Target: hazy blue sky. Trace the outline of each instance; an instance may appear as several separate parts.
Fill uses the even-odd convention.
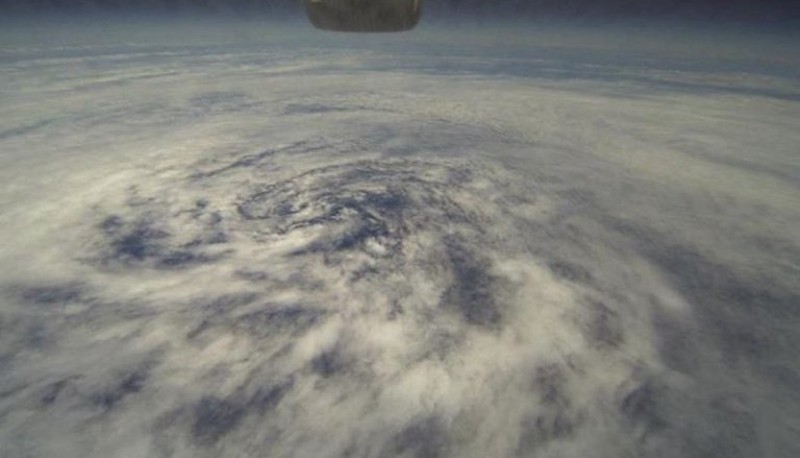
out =
[[[753,0],[530,0],[428,0],[425,8],[432,13],[444,10],[470,14],[492,15],[496,14],[534,16],[601,17],[631,17],[648,16],[713,20],[723,19],[783,21],[796,21],[800,15],[800,2],[775,0],[764,1]],[[236,12],[269,11],[280,9],[300,11],[301,0],[79,0],[0,0],[0,9],[25,12],[61,11],[125,10],[129,9],[140,10],[178,11],[198,9],[209,11],[232,11]]]

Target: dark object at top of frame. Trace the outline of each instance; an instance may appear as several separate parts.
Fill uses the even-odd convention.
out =
[[[332,31],[355,32],[398,32],[410,30],[416,26],[421,16],[422,0],[305,0],[305,6],[307,15],[312,24],[319,29]]]

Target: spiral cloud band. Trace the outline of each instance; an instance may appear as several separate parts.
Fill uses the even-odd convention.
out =
[[[790,160],[800,137],[788,119],[800,119],[796,82],[775,73],[755,77],[704,68],[675,74],[641,56],[622,63],[578,50],[538,48],[504,56],[454,46],[464,35],[443,40],[399,45],[392,37],[367,50],[341,36],[332,43],[301,46],[282,36],[280,45],[67,46],[55,51],[19,45],[4,56],[2,83],[2,214],[0,351],[0,449],[3,456],[503,457],[510,456],[789,456],[798,444],[789,419],[798,412],[797,370],[792,349],[798,292],[792,281],[800,251],[797,235],[797,165]]]

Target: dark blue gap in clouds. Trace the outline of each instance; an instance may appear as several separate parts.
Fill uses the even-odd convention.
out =
[[[786,283],[786,279],[769,278],[764,274],[751,274],[747,276],[723,265],[703,255],[696,247],[678,242],[654,229],[641,226],[629,221],[606,218],[604,225],[633,242],[642,255],[651,260],[664,271],[677,290],[691,303],[705,329],[721,342],[727,362],[732,365],[747,362],[763,368],[762,374],[773,372],[775,356],[791,354],[794,348],[789,338],[774,334],[775,323],[798,322],[800,313],[796,305],[800,303],[800,294]],[[678,340],[667,340],[663,346],[665,360],[679,370],[690,369],[684,366],[690,363],[677,355],[690,353],[678,351],[685,346],[678,336],[673,336]],[[782,248],[777,242],[773,245],[762,243],[765,256],[779,257],[775,250]]]

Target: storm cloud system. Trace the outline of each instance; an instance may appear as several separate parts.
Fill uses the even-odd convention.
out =
[[[305,24],[234,20],[146,20],[134,21],[46,20],[9,24],[0,34],[0,457],[792,457],[800,455],[800,287],[800,87],[796,33],[659,27],[482,24],[473,28],[423,24],[414,33],[394,35],[325,34]]]

